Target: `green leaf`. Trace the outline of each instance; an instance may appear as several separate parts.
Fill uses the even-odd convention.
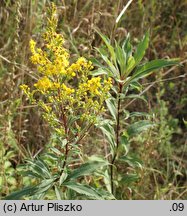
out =
[[[65,182],[67,183],[63,183],[63,185],[75,191],[80,194],[83,194],[91,198],[98,199],[98,200],[102,199],[102,198],[99,193],[97,193],[95,189],[87,185],[83,185],[79,183],[73,182]]]
[[[51,147],[50,150],[52,150],[55,154],[60,155],[63,153],[61,152],[56,148],[54,147]]]
[[[48,159],[52,159],[53,161],[57,161],[59,158],[57,155],[49,152],[50,153],[45,153],[45,157]]]
[[[104,35],[99,31],[96,29],[95,28],[96,31],[100,36],[106,45],[110,53],[112,59],[115,64],[116,64],[116,57],[115,52],[113,47],[110,43],[110,41],[108,37]]]
[[[34,193],[39,194],[41,194],[47,192],[54,184],[55,178],[51,178],[53,179],[47,179],[43,180],[40,184],[37,185],[38,190]]]
[[[75,179],[82,176],[90,175],[95,171],[104,166],[108,165],[108,162],[106,161],[90,161],[82,165],[81,166],[70,173],[67,179]]]
[[[109,170],[106,170],[99,175],[103,176],[103,180],[105,184],[107,190],[110,194],[112,192],[111,185],[111,178],[109,172]]]
[[[128,132],[129,137],[131,137],[135,135],[139,134],[144,131],[148,129],[153,126],[155,125],[151,122],[147,120],[142,120],[137,122],[136,122],[128,127],[127,130],[127,134]]]
[[[95,48],[99,53],[100,54],[102,58],[106,63],[109,67],[111,72],[112,73],[114,78],[119,78],[120,76],[119,72],[113,64],[108,58],[104,52],[100,49],[99,48]]]
[[[121,48],[117,42],[116,42],[115,46],[116,58],[118,63],[120,67],[121,76],[122,75],[125,73],[126,65],[126,55],[125,51]]]
[[[90,62],[91,61],[93,65],[98,67],[102,67],[102,64],[99,62],[101,61],[99,61],[95,58],[89,58]]]
[[[125,150],[125,155],[128,154],[129,150],[129,137],[127,135],[123,134],[120,138],[120,148],[119,149],[122,153],[122,150]]]
[[[136,64],[134,57],[132,56],[130,56],[127,63],[127,71],[125,72],[127,77],[128,75],[132,70],[135,66],[135,62]]]
[[[138,167],[141,168],[142,168],[142,161],[137,158],[138,157],[132,156],[128,156],[126,155],[121,157],[120,156],[119,161],[125,162],[130,166],[134,168]]]
[[[138,45],[135,54],[134,52],[135,66],[139,64],[143,58],[145,54],[146,49],[148,48],[149,42],[149,32],[147,32],[142,40]]]
[[[26,177],[36,178],[43,179],[43,176],[39,175],[35,172],[31,171],[22,171],[21,174]]]
[[[40,159],[36,159],[35,161],[29,160],[27,158],[27,162],[32,166],[28,167],[33,171],[35,172],[43,178],[50,178],[51,176],[51,175],[47,166],[44,161],[43,161]]]
[[[6,158],[9,159],[10,159],[16,156],[16,152],[14,151],[8,151],[6,155]]]
[[[121,145],[125,145],[125,146],[129,143],[128,136],[124,135],[123,134],[120,138],[120,143]]]
[[[39,158],[37,158],[36,162],[38,165],[39,166],[44,170],[45,170],[45,172],[49,173],[50,176],[50,171],[47,164],[41,159]]]
[[[43,179],[48,177],[50,176],[46,175],[45,171],[44,173],[43,171],[40,166],[39,166],[32,161],[31,160],[27,160],[28,164],[26,165],[28,165],[28,169],[32,172],[36,174],[36,176],[39,176],[37,177]]]
[[[130,174],[123,176],[123,178],[121,179],[121,183],[126,184],[124,185],[129,185],[133,183],[134,182],[138,181],[139,180],[139,176],[136,174]]]
[[[110,98],[106,100],[106,104],[109,110],[115,121],[117,121],[117,110],[115,102],[112,98]]]
[[[106,137],[110,145],[111,149],[112,156],[114,154],[114,150],[116,145],[115,137],[114,139],[115,135],[114,129],[109,123],[107,124],[99,125],[98,127],[102,130],[103,134],[107,136]]]
[[[183,121],[185,125],[186,128],[187,126],[187,122],[183,117]]]
[[[67,123],[68,121],[68,127],[71,128],[74,123],[79,119],[78,116],[74,116],[70,115],[68,118]],[[60,139],[61,144],[61,148],[64,148],[67,143],[67,139],[61,139],[63,140]]]
[[[152,116],[148,113],[144,112],[131,112],[130,115],[130,117],[143,117],[141,116],[145,117],[149,117]]]
[[[130,89],[134,90],[138,90],[136,91],[140,92],[142,91],[142,85],[138,82],[134,81],[136,82],[131,82],[130,85]]]
[[[58,200],[62,200],[62,194],[59,188],[55,185],[55,191],[57,199]]]
[[[11,194],[5,197],[5,200],[17,200],[22,199],[23,196],[30,196],[34,194],[38,189],[37,186],[29,186],[31,187],[26,187],[21,190],[14,192]]]
[[[128,34],[122,45],[122,48],[126,54],[126,62],[128,60],[132,53],[132,46],[130,42],[130,34]]]
[[[147,103],[147,101],[143,95],[141,96],[136,94],[132,94],[125,97],[126,98],[135,99],[139,99],[145,101],[143,102]]]
[[[156,70],[159,69],[169,66],[176,65],[178,62],[178,60],[174,59],[169,60],[159,59],[160,60],[155,60],[148,62],[141,66],[137,68],[137,69],[134,73],[130,80],[130,82],[132,81],[136,81],[141,78],[143,78],[149,75]]]
[[[107,75],[107,70],[106,70],[103,68],[99,68],[99,69],[92,71],[92,76],[98,76],[103,75]]]
[[[147,103],[147,101],[143,95],[131,94],[132,95],[127,95],[126,98],[134,99],[138,99],[142,100]]]
[[[97,161],[105,164],[106,162],[108,165],[108,161],[106,161],[106,159],[102,157],[94,155],[93,155],[89,157],[88,158],[88,159],[91,163],[92,160],[92,162],[96,162]]]
[[[54,182],[55,180],[55,178],[50,178],[52,179],[48,179],[42,180],[40,184],[38,184],[38,188],[42,188],[47,186]]]
[[[68,175],[66,170],[64,168],[64,170],[61,176],[60,175],[59,185],[60,185],[67,179]]]

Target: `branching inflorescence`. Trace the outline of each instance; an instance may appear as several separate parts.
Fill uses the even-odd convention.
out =
[[[91,61],[89,61],[83,57],[81,57],[74,63],[70,64],[70,55],[68,51],[64,46],[64,37],[60,34],[56,32],[57,28],[56,8],[53,4],[48,21],[46,31],[43,35],[44,46],[41,48],[37,48],[34,40],[30,40],[30,48],[32,55],[30,59],[33,64],[37,65],[37,69],[41,77],[31,88],[24,84],[20,86],[33,103],[37,104],[42,108],[44,112],[43,116],[57,133],[66,137],[71,133],[71,135],[78,134],[84,126],[95,122],[97,117],[102,111],[104,109],[103,104],[107,97],[112,84],[111,78],[105,79],[99,77],[92,77],[92,72],[93,66]],[[39,97],[38,98],[38,93],[43,96]],[[72,118],[74,119],[72,124]]]

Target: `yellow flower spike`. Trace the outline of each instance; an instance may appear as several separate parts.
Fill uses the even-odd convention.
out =
[[[32,54],[31,59],[32,63],[38,65],[38,71],[45,75],[45,76],[58,75],[66,75],[66,69],[69,65],[69,54],[65,48],[63,47],[64,41],[64,37],[60,34],[56,33],[57,21],[56,12],[56,8],[54,4],[52,4],[52,7],[50,17],[48,20],[47,30],[46,31],[43,35],[45,50],[38,48],[36,48],[36,42],[33,40],[30,41],[30,49]],[[75,76],[74,72],[73,74],[72,72],[71,76]]]
[[[32,63],[37,65],[37,70],[42,77],[34,85],[35,89],[31,91],[27,85],[21,87],[28,97],[35,99],[34,103],[39,105],[39,101],[43,99],[43,110],[45,118],[51,127],[57,131],[61,126],[63,131],[62,121],[58,119],[60,115],[60,106],[62,105],[65,110],[65,114],[68,118],[71,115],[77,117],[82,113],[83,113],[81,120],[91,122],[95,121],[98,114],[102,112],[104,100],[109,96],[108,92],[112,85],[112,78],[106,79],[99,77],[91,77],[92,75],[91,70],[94,68],[92,62],[83,57],[78,58],[75,62],[70,65],[70,56],[69,51],[64,48],[64,36],[56,32],[57,25],[56,8],[54,4],[53,4],[45,33],[43,35],[42,48],[36,46],[36,42],[33,40],[30,41],[30,49],[32,54],[31,59]],[[38,93],[42,94],[42,98],[38,97]]]

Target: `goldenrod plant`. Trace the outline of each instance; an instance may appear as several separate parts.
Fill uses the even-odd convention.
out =
[[[127,109],[123,107],[127,98],[138,98],[138,95],[128,95],[129,90],[136,89],[140,91],[142,86],[139,80],[149,75],[154,71],[164,67],[176,64],[178,60],[155,60],[145,63],[141,63],[149,42],[149,33],[146,33],[134,52],[128,35],[123,43],[116,42],[113,46],[107,37],[98,31],[105,44],[108,49],[96,48],[105,63],[104,67],[98,60],[93,60],[94,64],[89,60],[83,57],[78,58],[76,62],[72,63],[69,51],[64,47],[64,36],[57,32],[56,6],[52,3],[46,29],[42,37],[42,45],[39,49],[35,40],[30,40],[31,62],[37,66],[38,81],[32,86],[24,84],[20,86],[29,99],[30,103],[39,107],[42,111],[43,116],[50,127],[53,135],[52,142],[47,145],[45,151],[28,160],[24,167],[19,168],[21,174],[32,178],[32,183],[28,186],[19,191],[13,193],[6,197],[6,199],[18,199],[22,198],[39,199],[53,198],[58,199],[121,199],[118,195],[118,189],[125,182],[137,180],[136,174],[120,173],[117,170],[119,163],[127,163],[129,167],[133,167],[140,166],[139,161],[128,156],[128,147],[132,137],[154,125],[152,122],[144,119],[133,124],[125,126],[124,121],[133,116],[140,116],[142,113],[130,113],[125,119],[124,114]],[[109,153],[106,157],[84,157],[81,147],[81,142],[95,124],[107,137],[110,148]],[[102,181],[101,185],[93,184],[94,174],[98,175]],[[108,118],[104,118],[102,114],[107,111],[106,107],[112,116]],[[88,175],[92,179],[86,180]]]
[[[42,37],[44,44],[42,48],[37,48],[36,42],[33,40],[30,41],[30,48],[32,55],[30,59],[33,64],[37,65],[38,76],[40,77],[36,83],[31,87],[25,84],[20,86],[29,99],[32,104],[36,105],[42,109],[44,119],[48,122],[52,130],[58,139],[56,144],[48,149],[44,159],[40,158],[29,160],[27,164],[29,170],[24,174],[39,179],[39,184],[16,193],[9,197],[21,197],[25,195],[34,195],[34,198],[42,198],[51,188],[55,189],[57,199],[68,199],[73,197],[68,197],[68,193],[62,193],[62,188],[65,187],[93,198],[102,198],[102,196],[89,186],[85,186],[74,181],[79,177],[90,174],[100,167],[107,165],[107,161],[99,160],[90,161],[82,165],[77,169],[72,171],[69,167],[77,161],[84,162],[81,153],[80,141],[84,138],[92,126],[97,122],[97,118],[104,110],[104,102],[109,96],[109,91],[112,86],[112,78],[92,77],[92,73],[93,67],[92,62],[81,56],[75,63],[70,63],[70,55],[68,51],[64,46],[64,36],[56,32],[57,25],[56,8],[54,4],[52,4],[46,30]]]
[[[110,153],[108,159],[110,164],[110,168],[105,176],[108,179],[104,182],[110,182],[110,186],[107,187],[110,193],[116,196],[120,194],[118,198],[121,199],[121,187],[125,186],[128,187],[128,184],[138,180],[138,176],[135,167],[139,167],[141,170],[141,164],[140,160],[129,155],[129,148],[131,140],[137,135],[155,125],[148,114],[139,112],[129,112],[127,108],[128,104],[125,102],[129,99],[133,100],[136,99],[146,99],[141,97],[143,91],[143,87],[139,81],[151,74],[155,71],[164,67],[175,65],[179,61],[176,59],[159,59],[141,63],[149,44],[149,31],[147,32],[134,51],[130,39],[130,35],[122,42],[115,42],[114,47],[109,38],[96,29],[97,32],[105,43],[106,49],[102,48],[96,48],[102,58],[105,65],[102,65],[97,62],[99,68],[96,74],[104,74],[112,78],[113,84],[110,97],[106,101],[107,106],[112,118],[104,119],[98,126],[103,132],[107,139],[110,146]],[[122,164],[130,168],[131,171],[127,173],[118,173],[118,167]],[[134,123],[129,125],[127,120],[138,116],[144,119],[134,121]],[[136,94],[132,94],[132,92],[139,92]],[[127,195],[126,198],[130,198]]]

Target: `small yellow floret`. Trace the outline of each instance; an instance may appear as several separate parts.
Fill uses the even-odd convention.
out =
[[[33,85],[39,90],[44,91],[44,92],[48,90],[52,87],[52,82],[48,79],[50,78],[45,77],[47,76],[44,77],[39,80],[38,81],[38,82]]]
[[[75,92],[75,90],[71,88],[67,87],[63,82],[62,86],[62,90],[63,90],[65,95],[70,95]]]

